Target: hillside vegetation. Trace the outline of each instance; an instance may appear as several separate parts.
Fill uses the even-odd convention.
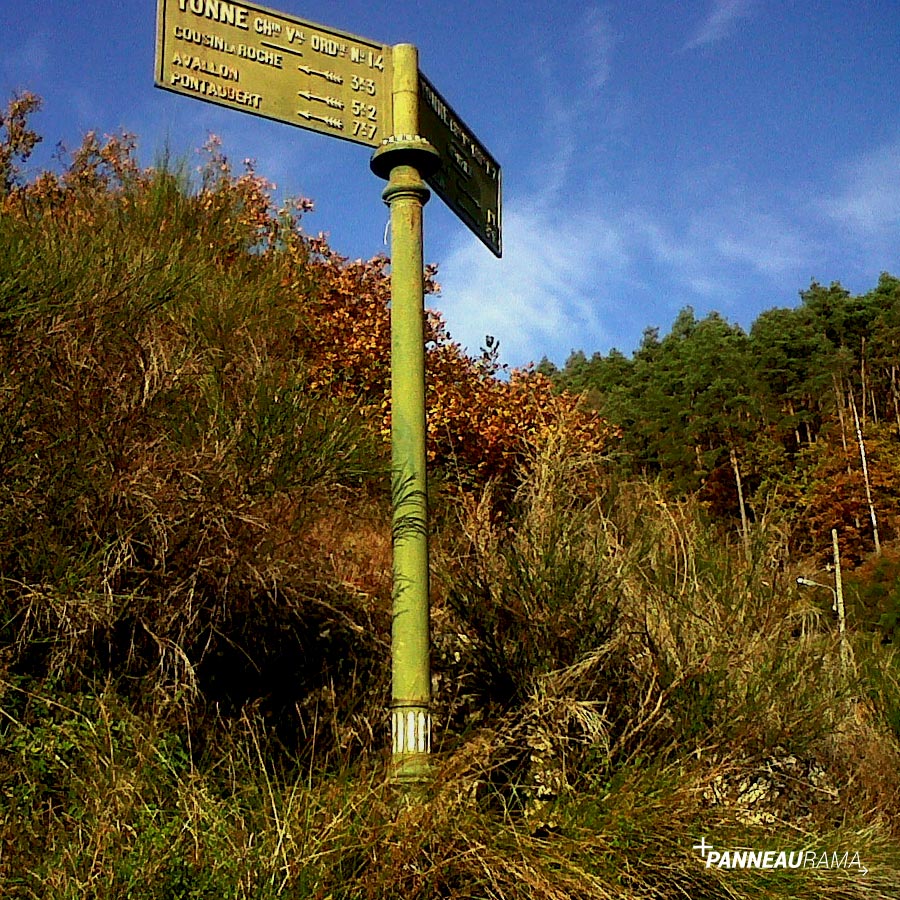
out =
[[[438,314],[427,314],[436,744],[433,782],[419,794],[400,793],[385,781],[390,661],[389,262],[347,260],[301,227],[308,200],[273,209],[270,185],[247,163],[238,175],[212,138],[197,177],[171,159],[142,170],[131,137],[87,138],[62,173],[25,178],[21,171],[38,138],[27,119],[39,101],[23,94],[2,115],[0,179],[0,884],[4,898],[116,898],[529,898],[894,898],[900,895],[900,662],[882,613],[890,607],[892,514],[876,488],[886,552],[859,572],[859,604],[875,604],[879,618],[848,610],[851,657],[843,663],[830,598],[794,585],[814,565],[820,530],[797,535],[786,518],[763,511],[763,481],[754,482],[745,461],[751,433],[724,430],[720,452],[737,455],[751,513],[740,529],[712,499],[709,472],[700,487],[660,455],[653,467],[634,448],[649,420],[615,414],[611,397],[644,396],[636,388],[563,392],[541,371],[500,374],[492,352],[470,359],[450,338]],[[705,864],[696,845],[794,852],[814,861],[804,867],[737,870]],[[895,443],[872,375],[863,411],[874,481]],[[794,471],[828,423],[824,406],[819,418],[780,425],[770,439]],[[859,524],[858,557],[867,557],[865,525]],[[849,370],[835,402],[848,400]],[[701,459],[715,441],[697,442]]]
[[[854,297],[837,282],[828,287],[812,282],[795,309],[773,308],[759,315],[747,334],[715,312],[698,320],[690,308],[684,309],[662,339],[657,329],[647,329],[640,347],[630,358],[614,350],[607,355],[574,353],[560,372],[545,362],[541,367],[562,388],[586,393],[590,404],[621,428],[629,470],[662,475],[679,493],[697,492],[715,518],[772,516],[783,529],[791,553],[815,553],[830,546],[829,529],[838,528],[844,553],[857,561],[897,535],[900,489],[900,279],[884,273],[872,291]]]

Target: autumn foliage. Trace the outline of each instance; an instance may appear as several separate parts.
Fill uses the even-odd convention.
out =
[[[305,353],[309,389],[356,404],[388,438],[390,417],[390,260],[382,255],[367,261],[350,260],[333,251],[324,236],[308,236],[299,224],[302,213],[312,210],[311,200],[291,200],[277,210],[271,198],[275,185],[256,173],[252,159],[244,161],[243,172],[236,176],[218,138],[211,136],[205,147],[200,186],[190,199],[201,235],[204,221],[225,227],[229,239],[209,246],[210,253],[225,267],[239,254],[252,254],[256,262],[277,267],[301,314],[302,324],[293,337]],[[532,369],[506,371],[489,352],[474,359],[452,340],[440,312],[426,311],[428,459],[469,484],[496,477],[507,478],[525,458],[527,448],[539,444],[563,422],[585,450],[602,453],[616,433],[598,415],[586,409],[576,394],[554,392],[550,379]],[[27,129],[27,116],[40,102],[28,94],[12,103],[6,119],[9,133],[6,156],[0,158],[10,181],[3,206],[8,213],[25,215],[39,207],[59,216],[78,207],[77,216],[90,218],[92,214],[84,199],[114,201],[122,212],[147,202],[158,171],[140,168],[135,157],[135,139],[130,135],[109,136],[102,142],[91,132],[61,175],[43,173],[31,182],[14,188],[14,156],[26,157],[39,138]],[[425,288],[428,295],[439,291],[434,266],[425,271]]]
[[[469,356],[450,338],[442,314],[428,309],[425,320],[428,435],[428,460],[463,477],[468,482],[507,477],[525,460],[527,448],[541,444],[563,421],[584,450],[602,453],[614,433],[599,416],[583,408],[577,395],[556,393],[549,378],[530,369],[505,372],[487,352],[477,359]],[[318,388],[349,399],[360,398],[368,412],[380,417],[382,434],[388,437],[390,425],[390,291],[389,260],[383,256],[367,261],[349,261],[333,252],[321,238],[304,242],[317,272],[316,289],[307,300],[316,324],[311,353],[313,384]],[[433,267],[425,271],[427,294],[439,291]]]
[[[237,174],[214,137],[205,146],[199,174],[167,158],[151,169],[139,165],[132,136],[87,137],[62,170],[29,176],[23,168],[39,139],[27,123],[39,100],[23,94],[0,117],[0,883],[28,897],[342,897],[477,898],[783,896],[788,873],[795,895],[849,900],[894,895],[900,799],[898,668],[898,553],[885,554],[846,596],[855,671],[843,666],[834,623],[771,559],[786,534],[765,501],[803,511],[811,531],[794,539],[804,548],[835,524],[864,551],[870,490],[886,536],[897,519],[898,410],[892,332],[868,342],[855,393],[814,373],[773,413],[742,388],[746,343],[720,320],[700,328],[687,317],[665,347],[649,339],[637,360],[600,360],[599,379],[558,393],[537,370],[504,371],[492,341],[474,358],[451,339],[441,315],[426,313],[429,444],[434,483],[431,551],[435,764],[433,787],[408,804],[386,785],[392,599],[389,434],[390,262],[348,260],[302,227],[309,200],[272,204],[273,186],[246,160]],[[865,847],[869,878],[839,879],[834,872],[776,873],[768,884],[702,867],[682,837],[717,832],[738,845],[774,845],[784,822],[797,822],[811,846]],[[706,496],[678,498],[662,478],[646,479],[597,455],[625,447],[645,472],[706,477]],[[754,518],[755,542],[747,553],[709,519],[733,514],[739,485]],[[853,401],[868,451],[867,481],[854,445]],[[583,388],[603,402],[596,415],[581,405]]]
[[[25,177],[24,165],[37,141],[27,122],[38,101],[31,95],[17,99],[3,118],[5,180],[0,205],[0,616],[5,661],[35,672],[114,671],[193,691],[234,708],[266,665],[282,666],[280,646],[288,639],[333,662],[264,678],[307,697],[305,678],[341,679],[340,666],[379,651],[390,599],[388,550],[359,578],[372,547],[347,550],[369,516],[373,532],[388,538],[390,285],[389,260],[348,261],[301,227],[309,200],[272,204],[273,187],[246,159],[238,175],[214,137],[203,148],[199,176],[168,159],[149,169],[138,164],[133,136],[87,137],[62,170]],[[549,380],[531,371],[504,373],[493,359],[471,359],[450,339],[439,314],[427,313],[430,469],[470,491],[493,479],[514,490],[529,450],[563,428],[576,449],[602,452],[611,433],[596,415],[583,411],[576,396],[551,392]],[[319,637],[321,617],[336,616],[341,624]],[[380,668],[372,667],[371,692],[382,690]],[[322,538],[343,523],[344,540]],[[353,639],[353,658],[342,649]]]
[[[753,522],[778,521],[792,555],[818,556],[823,562],[832,557],[831,529],[836,529],[847,562],[856,562],[900,536],[897,500],[900,464],[900,279],[883,272],[875,288],[856,297],[836,282],[827,287],[815,282],[801,294],[798,307],[764,311],[747,332],[713,312],[699,320],[689,307],[680,312],[666,336],[648,328],[640,348],[629,358],[615,350],[608,355],[573,353],[563,370],[553,374],[557,387],[584,392],[597,412],[622,428],[621,459],[628,460],[624,472],[658,475],[676,496],[698,495],[715,521],[740,529],[748,543]]]

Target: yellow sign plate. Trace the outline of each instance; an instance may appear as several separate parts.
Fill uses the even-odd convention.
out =
[[[155,85],[181,94],[366,145],[377,146],[392,133],[392,84],[390,47],[248,3],[219,0],[158,0]]]
[[[419,113],[420,135],[428,140],[440,153],[442,164],[437,173],[427,179],[428,183],[465,224],[474,232],[497,257],[501,257],[501,169],[496,161],[428,80],[419,72]]]

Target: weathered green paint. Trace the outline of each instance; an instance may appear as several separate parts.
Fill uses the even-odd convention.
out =
[[[392,722],[394,776],[397,781],[419,781],[427,777],[431,738],[431,711],[428,530],[426,450],[423,225],[423,207],[430,195],[422,174],[434,171],[440,162],[435,150],[418,136],[418,82],[417,49],[404,43],[393,48],[393,136],[372,156],[372,170],[390,180],[382,195],[391,210],[391,314],[392,346],[391,359],[393,514]]]

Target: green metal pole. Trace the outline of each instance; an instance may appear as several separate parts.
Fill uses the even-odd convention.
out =
[[[431,195],[422,178],[436,171],[440,159],[435,149],[418,135],[418,55],[415,46],[402,44],[393,47],[393,136],[387,139],[371,158],[373,172],[390,180],[382,195],[390,210],[391,232],[391,376],[393,528],[392,711],[392,756],[394,780],[415,783],[427,779],[431,739],[431,702],[425,386],[423,232],[423,207]]]

